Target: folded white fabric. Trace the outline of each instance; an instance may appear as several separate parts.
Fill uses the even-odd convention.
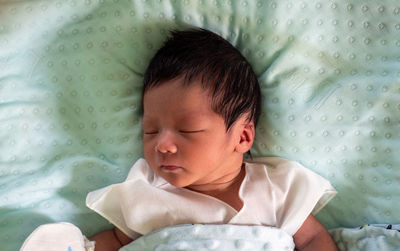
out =
[[[94,242],[90,241],[83,235],[79,228],[70,223],[62,222],[60,223],[48,224],[40,226],[33,231],[30,235],[25,241],[20,250],[21,251],[39,251],[37,250],[46,251],[94,251]]]

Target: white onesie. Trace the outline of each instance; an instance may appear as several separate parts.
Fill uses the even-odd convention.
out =
[[[239,195],[243,202],[243,207],[239,212],[219,199],[183,188],[174,187],[153,172],[144,159],[139,159],[131,169],[126,181],[103,188],[89,193],[86,200],[87,206],[104,217],[130,237],[134,238],[164,227],[181,224],[222,224],[259,225],[279,227],[292,236],[296,233],[310,213],[315,214],[326,205],[331,198],[337,193],[327,180],[307,169],[298,163],[279,158],[259,158],[251,161],[247,161],[245,166],[246,174],[240,188]]]

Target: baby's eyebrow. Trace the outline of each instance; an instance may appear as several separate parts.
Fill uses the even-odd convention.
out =
[[[147,117],[143,116],[142,121],[142,125],[145,124],[150,124],[155,122],[155,119],[147,116],[145,116]]]
[[[182,116],[184,118],[196,119],[199,118],[207,118],[210,116],[208,115],[204,112],[200,111],[182,111],[181,117]]]
[[[196,123],[202,121],[210,119],[210,115],[205,112],[196,110],[182,110],[178,112],[177,112],[175,117],[176,121],[181,122],[189,121],[193,121]],[[145,115],[143,115],[142,120],[142,125],[147,125],[155,123],[157,123],[160,118],[157,116],[148,113]]]
[[[203,115],[204,116],[186,116],[179,118],[178,122],[180,123],[187,124],[187,123],[196,125],[197,124],[204,124],[205,120],[206,122],[208,117]]]

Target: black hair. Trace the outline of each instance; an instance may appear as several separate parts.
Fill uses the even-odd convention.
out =
[[[256,126],[261,112],[261,92],[258,80],[250,64],[238,50],[227,41],[218,35],[210,31],[203,29],[191,29],[182,31],[171,31],[171,35],[157,52],[151,60],[144,76],[144,84],[142,98],[147,91],[152,88],[161,85],[165,82],[176,78],[183,77],[185,85],[190,85],[196,80],[201,80],[203,89],[208,90],[211,95],[211,106],[214,111],[223,117],[228,131],[235,121],[243,115],[248,114],[249,121],[253,121]]]

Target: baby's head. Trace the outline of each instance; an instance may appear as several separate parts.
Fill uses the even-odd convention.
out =
[[[144,77],[144,84],[143,93],[145,94],[147,91],[164,84],[171,79],[182,78],[182,84],[189,86],[200,82],[203,89],[207,91],[211,96],[211,103],[212,109],[223,117],[228,130],[239,117],[246,114],[249,116],[249,120],[257,124],[258,118],[260,114],[261,104],[261,97],[259,84],[257,78],[250,65],[237,49],[221,37],[216,34],[206,30],[200,29],[171,32],[171,36],[153,58],[149,65]]]
[[[210,182],[232,171],[230,167],[240,168],[244,153],[250,149],[254,139],[254,129],[259,117],[261,108],[261,94],[257,78],[250,65],[237,49],[221,37],[209,31],[198,29],[172,32],[170,37],[152,59],[144,76],[143,101],[143,139],[145,156],[151,168],[173,185],[183,187]]]

